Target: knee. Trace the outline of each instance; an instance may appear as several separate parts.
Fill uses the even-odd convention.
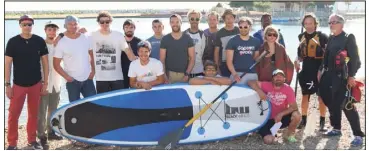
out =
[[[274,136],[270,135],[266,135],[268,136],[264,136],[263,140],[265,144],[269,144],[267,145],[273,144],[274,140]]]
[[[292,114],[292,121],[295,122],[300,122],[302,118],[300,112],[298,111],[294,111]]]

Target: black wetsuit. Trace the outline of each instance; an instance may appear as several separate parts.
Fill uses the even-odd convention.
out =
[[[343,110],[349,122],[354,135],[362,137],[366,135],[361,131],[360,125],[360,121],[358,113],[355,107],[353,109],[349,110],[345,107],[347,102],[346,91],[347,79],[343,76],[344,74],[342,70],[337,70],[335,67],[335,58],[338,51],[343,49],[347,50],[348,57],[350,57],[350,61],[347,63],[348,69],[348,77],[354,77],[356,73],[360,66],[358,65],[359,61],[358,50],[355,38],[352,34],[347,37],[345,32],[343,32],[337,36],[330,36],[327,46],[327,50],[324,59],[324,65],[323,65],[326,70],[321,77],[321,81],[319,85],[319,92],[325,104],[328,108],[330,113],[330,118],[331,126],[335,129],[340,130],[341,126],[342,110]]]
[[[318,89],[318,85],[317,74],[322,62],[322,59],[318,59],[311,57],[303,57],[301,51],[301,47],[298,47],[298,56],[303,59],[303,63],[301,73],[300,71],[298,75],[299,77],[299,83],[302,90],[302,94],[305,95],[310,95],[316,93]],[[314,32],[311,34],[309,34],[305,32],[299,35],[298,37],[300,40],[304,34],[305,38],[306,44],[308,47],[309,43],[309,40],[313,38],[317,33],[319,38],[319,43],[324,49],[326,45],[328,40],[328,36],[325,34],[318,31],[319,32]],[[323,52],[322,49],[317,46],[317,51],[319,51]],[[307,47],[304,48],[307,49]]]

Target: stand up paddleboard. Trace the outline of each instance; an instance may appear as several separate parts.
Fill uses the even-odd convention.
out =
[[[201,85],[175,84],[156,87],[149,91],[140,89],[120,90],[97,95],[79,100],[66,105],[55,111],[51,118],[51,122],[54,131],[65,137],[86,143],[99,144],[128,146],[157,145],[160,138],[169,132],[182,127],[197,113],[207,104],[214,100],[228,86],[206,85]],[[198,143],[221,140],[234,137],[252,132],[264,125],[269,118],[270,114],[270,103],[266,101],[261,102],[257,93],[248,87],[243,85],[235,85],[224,94],[217,103],[213,104],[211,108],[190,126],[185,129],[179,144],[187,144]]]

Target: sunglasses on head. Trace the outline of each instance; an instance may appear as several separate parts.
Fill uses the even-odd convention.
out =
[[[275,33],[269,33],[268,36],[271,37],[272,36],[277,37],[279,36]]]
[[[240,29],[248,29],[250,27],[248,26],[239,26]]]
[[[24,23],[20,24],[24,27],[27,26],[32,27],[34,25],[31,23]]]
[[[110,20],[102,21],[104,20],[98,22],[101,24],[110,24]]]
[[[192,18],[189,20],[194,21],[196,20],[197,21],[201,20],[198,18]]]
[[[327,23],[330,25],[334,25],[339,23],[341,22],[336,21],[332,21]]]

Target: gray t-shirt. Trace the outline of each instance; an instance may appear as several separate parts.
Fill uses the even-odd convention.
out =
[[[161,39],[158,39],[154,36],[151,37],[146,40],[149,41],[152,47],[152,48],[151,52],[150,57],[160,60],[160,47]]]
[[[189,60],[188,52],[188,48],[193,47],[194,47],[194,43],[191,37],[187,34],[183,33],[180,39],[176,40],[174,39],[170,33],[163,37],[161,41],[160,48],[165,49],[166,49],[166,54],[165,67],[167,71],[182,72],[183,74],[186,70],[188,65]]]
[[[241,39],[240,36],[241,35],[237,35],[232,38],[229,41],[226,48],[228,50],[232,50],[234,51],[233,60],[234,67],[237,73],[238,72],[256,73],[256,72],[255,68],[249,69],[250,66],[256,62],[253,58],[255,51],[258,51],[261,44],[259,40],[257,38],[250,36],[250,38],[246,41]]]
[[[234,27],[234,29],[229,31],[227,30],[223,27],[217,32],[216,37],[216,47],[220,47],[219,56],[221,62],[226,62],[226,58],[225,49],[228,42],[232,37],[238,34],[239,34],[239,29],[238,27]]]

